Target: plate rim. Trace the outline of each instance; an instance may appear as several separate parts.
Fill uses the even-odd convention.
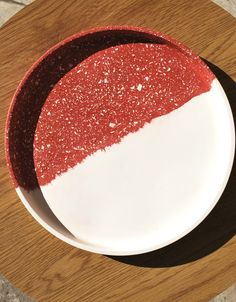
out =
[[[15,186],[15,189],[20,199],[28,211],[35,219],[39,223],[48,231],[61,240],[73,246],[87,251],[114,256],[122,256],[142,254],[162,248],[182,238],[194,229],[208,216],[219,200],[228,182],[234,161],[235,147],[235,129],[233,116],[229,101],[218,79],[216,77],[217,85],[221,91],[222,99],[223,97],[227,109],[231,132],[231,146],[229,162],[227,169],[227,173],[225,173],[224,181],[221,186],[217,191],[216,197],[209,205],[209,207],[205,213],[187,229],[173,239],[168,240],[162,244],[155,245],[151,247],[129,252],[115,251],[98,247],[71,239],[56,230],[40,217],[38,213],[33,209],[23,194],[21,186]],[[49,55],[62,46],[75,39],[77,39],[85,35],[102,31],[117,30],[129,30],[139,32],[147,33],[172,41],[187,50],[192,52],[193,51],[180,42],[160,32],[147,29],[143,27],[127,26],[107,26],[105,27],[98,27],[77,33],[61,41],[47,50],[43,55],[39,57],[29,69],[23,77],[18,86],[14,94],[8,110],[6,123],[4,140],[5,144],[5,151],[8,168],[9,168],[12,180],[17,184],[11,164],[10,158],[8,155],[8,143],[7,134],[10,127],[11,117],[15,104],[17,101],[17,96],[35,68]]]

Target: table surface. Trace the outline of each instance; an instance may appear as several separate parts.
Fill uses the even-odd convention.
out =
[[[210,65],[220,79],[231,103],[233,113],[236,112],[236,106],[233,102],[236,92],[234,80],[236,79],[236,22],[234,18],[210,1],[200,1],[179,0],[177,5],[175,0],[121,0],[117,2],[110,0],[102,0],[96,3],[92,0],[83,1],[37,0],[8,21],[0,30],[0,132],[1,138],[0,165],[0,271],[19,288],[38,301],[168,301],[207,301],[228,287],[236,281],[236,239],[235,232],[236,210],[236,172],[234,168],[228,185],[219,203],[203,223],[187,236],[170,246],[148,254],[130,257],[110,257],[89,253],[70,246],[54,237],[45,230],[32,218],[18,198],[9,177],[4,157],[3,137],[6,115],[13,94],[21,78],[34,61],[51,46],[66,37],[83,29],[106,25],[131,25],[148,27],[169,34],[185,43],[199,55],[215,65]]]

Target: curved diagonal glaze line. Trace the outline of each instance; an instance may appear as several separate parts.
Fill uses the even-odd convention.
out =
[[[214,76],[206,65],[189,56],[169,45],[146,44],[141,43],[137,44],[129,44],[112,47],[96,53],[74,68],[59,81],[50,94],[42,110],[37,126],[34,143],[34,158],[37,176],[40,185],[45,185],[53,180],[57,176],[78,164],[97,151],[121,142],[122,138],[128,134],[137,131],[157,117],[167,114],[183,105],[194,97],[209,90]]]

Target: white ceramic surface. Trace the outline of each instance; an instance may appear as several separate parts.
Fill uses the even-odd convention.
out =
[[[104,151],[98,151],[83,162],[67,172],[59,176],[47,185],[41,187],[42,192],[48,204],[53,212],[71,234],[65,232],[61,226],[56,226],[57,222],[51,222],[50,216],[44,217],[38,214],[35,196],[18,187],[17,192],[33,216],[48,230],[61,239],[75,246],[94,252],[115,255],[128,255],[141,253],[160,248],[175,241],[185,235],[200,223],[212,209],[222,193],[227,182],[232,165],[234,153],[234,128],[232,114],[226,97],[218,81],[214,79],[211,90],[194,98],[181,107],[164,116],[157,118],[136,133],[128,134],[120,143],[108,148]]]

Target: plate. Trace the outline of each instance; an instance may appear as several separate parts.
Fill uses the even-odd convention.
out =
[[[234,153],[234,124],[229,104],[221,85],[205,64],[188,48],[170,37],[158,32],[132,27],[107,27],[93,29],[70,37],[47,51],[30,69],[18,87],[10,107],[6,127],[6,151],[9,168],[17,193],[28,210],[48,231],[69,244],[93,252],[114,255],[129,255],[143,253],[163,247],[181,238],[193,229],[208,215],[219,199],[226,185],[231,170]]]

